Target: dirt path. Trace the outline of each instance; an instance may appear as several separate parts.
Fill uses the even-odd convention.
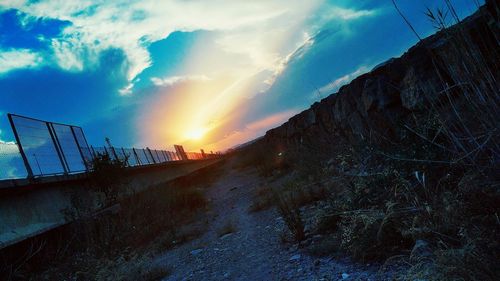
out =
[[[173,270],[172,274],[163,280],[376,280],[374,268],[360,268],[347,261],[337,261],[330,258],[316,258],[307,255],[295,246],[281,244],[279,235],[283,228],[283,223],[278,213],[273,209],[255,213],[248,212],[255,188],[259,183],[259,178],[252,172],[238,172],[226,165],[224,175],[209,189],[208,196],[211,200],[212,218],[208,231],[201,237],[164,253],[155,261],[162,266],[167,266]],[[220,235],[229,223],[234,227],[233,233]]]

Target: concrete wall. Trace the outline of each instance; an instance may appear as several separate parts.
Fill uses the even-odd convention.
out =
[[[104,206],[103,194],[84,192],[89,186],[86,174],[59,176],[39,179],[35,182],[26,180],[8,181],[0,182],[0,249],[67,223],[74,220],[74,206],[71,194],[81,194],[87,198],[77,198],[91,202],[90,212],[100,212]],[[208,160],[168,162],[156,165],[128,168],[127,173],[129,174],[124,181],[129,192],[138,192],[160,183],[170,181],[176,178],[187,175],[197,170],[218,163],[218,158]]]

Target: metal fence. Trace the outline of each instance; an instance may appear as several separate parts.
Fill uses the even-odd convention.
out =
[[[95,147],[91,146],[90,150],[95,157],[99,154],[107,154],[110,158],[114,160],[118,159],[126,162],[127,166],[140,166],[145,165],[158,164],[167,162],[183,160],[176,152],[162,150],[158,150],[146,148],[142,149],[138,148],[120,148],[109,146],[111,147]],[[186,160],[196,160],[208,158],[209,157],[202,158],[200,153],[193,153],[192,157]]]
[[[91,160],[91,156],[88,145],[85,139],[83,131],[80,127],[44,121],[18,115],[8,114],[9,121],[11,125],[18,147],[29,177],[83,172],[87,170],[86,164]]]
[[[193,152],[185,152],[182,146],[175,145],[176,152],[146,148],[142,149],[134,148],[118,148],[110,145],[102,147],[89,146],[85,138],[82,128],[75,126],[45,121],[12,114],[7,114],[17,143],[10,143],[0,142],[0,179],[7,179],[37,177],[52,175],[81,173],[91,170],[91,160],[99,154],[107,154],[111,159],[125,161],[128,167],[158,164],[172,161],[187,160],[195,160],[218,157],[214,154],[207,154],[201,149],[201,153]]]

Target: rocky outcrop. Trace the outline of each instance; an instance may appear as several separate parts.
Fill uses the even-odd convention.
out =
[[[340,88],[339,91],[314,104],[310,108],[291,118],[284,124],[267,132],[265,136],[260,142],[283,146],[301,145],[306,142],[317,145],[334,141],[336,137],[343,136],[350,140],[372,138],[376,141],[382,136],[390,139],[395,137],[399,122],[410,115],[414,111],[423,109],[428,102],[440,98],[440,94],[444,88],[454,84],[449,70],[440,57],[454,47],[449,30],[445,30],[423,40],[409,50],[399,58],[394,58],[376,67],[370,72],[360,76],[347,85]],[[481,52],[481,46],[486,43],[495,44],[498,50],[498,19],[484,8],[452,28],[466,33]],[[493,74],[499,82],[498,62],[493,62],[492,69],[497,70]],[[492,54],[485,52],[482,56],[487,57]],[[379,137],[373,138],[374,132]]]

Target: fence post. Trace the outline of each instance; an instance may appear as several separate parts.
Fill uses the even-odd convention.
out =
[[[137,152],[136,152],[135,148],[132,148],[133,151],[136,159],[137,160],[137,164],[138,166],[142,165],[142,164],[139,157],[138,156]]]
[[[59,141],[56,135],[55,136],[55,131],[52,125],[52,123],[48,122],[46,122],[46,125],[48,129],[50,135],[61,163],[64,170],[64,174],[67,174],[69,170],[69,167],[67,163],[61,148]]]
[[[130,168],[130,164],[128,160],[130,156],[127,156],[123,147],[121,149],[123,154],[125,158],[125,161],[128,167],[129,166]]]
[[[106,147],[105,145],[104,147],[103,147],[106,154],[110,159],[111,157],[111,155],[109,153],[107,148]]]
[[[114,148],[111,144],[110,139],[106,137],[105,140],[112,152],[114,157],[115,157],[116,160],[121,160],[118,157]]]
[[[97,156],[97,154],[94,149],[92,145],[90,147],[91,149],[93,158],[96,158]]]
[[[78,149],[84,165],[86,171],[89,171],[88,164],[81,149],[80,145],[76,137],[76,135],[74,131],[73,126],[70,126],[71,131],[76,144],[77,144]]]
[[[163,162],[160,157],[158,153],[158,150],[154,149],[156,150],[154,150],[160,164],[161,163]]]
[[[151,164],[151,162],[150,162],[147,154],[146,149],[141,149],[143,156],[144,154],[145,160],[148,162],[143,164]]]
[[[89,145],[84,133],[82,128],[79,127],[80,130],[82,134],[83,140],[84,141],[86,146],[87,146],[88,149]]]
[[[14,124],[12,117],[12,116],[9,112],[8,117],[9,121],[18,147],[18,149],[20,153],[24,163],[26,170],[27,170],[28,178],[33,178],[33,172],[26,156],[23,148],[18,135],[17,130]]]
[[[157,163],[156,162],[154,158],[150,149],[148,148],[150,147],[146,147],[146,149],[149,153],[151,157],[152,161],[153,159],[153,164]]]

